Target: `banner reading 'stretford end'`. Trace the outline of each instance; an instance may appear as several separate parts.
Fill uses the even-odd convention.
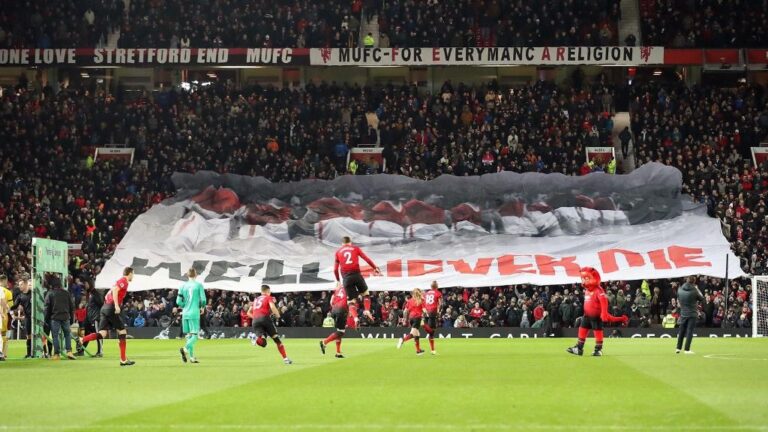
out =
[[[597,267],[608,281],[674,277],[697,274],[725,277],[726,257],[730,255],[729,275],[734,278],[744,274],[720,231],[719,222],[699,209],[683,210],[680,194],[681,175],[676,169],[651,163],[624,177],[597,173],[578,178],[558,175],[503,173],[467,178],[444,176],[428,182],[397,176],[347,176],[331,181],[309,180],[295,183],[273,184],[264,179],[206,173],[174,175],[178,197],[155,206],[136,220],[97,280],[97,288],[110,288],[127,265],[135,268],[134,290],[178,287],[188,267],[197,268],[206,287],[240,291],[257,291],[264,282],[277,291],[326,290],[333,287],[333,254],[343,236],[351,236],[382,269],[383,276],[368,278],[373,290],[408,290],[436,280],[442,287],[459,286],[477,287],[529,283],[546,285],[578,282],[580,266]]]

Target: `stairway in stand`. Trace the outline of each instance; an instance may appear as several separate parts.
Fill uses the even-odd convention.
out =
[[[642,41],[640,17],[640,7],[637,0],[621,0],[620,6],[621,10],[621,19],[619,22],[619,45],[625,45],[626,37],[632,34],[636,37],[636,46],[642,46]]]
[[[371,33],[374,39],[374,46],[379,47],[380,32],[379,30],[378,15],[372,16],[370,22],[368,22],[366,10],[363,10],[361,21],[359,36],[358,46],[363,47],[364,45],[363,41],[365,37],[368,33]]]

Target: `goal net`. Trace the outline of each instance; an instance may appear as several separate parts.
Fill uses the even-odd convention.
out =
[[[752,278],[752,309],[753,313],[752,322],[752,333],[753,337],[764,337],[768,336],[768,276],[756,276]]]

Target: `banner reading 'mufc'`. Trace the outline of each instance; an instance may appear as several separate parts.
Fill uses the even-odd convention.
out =
[[[681,174],[676,169],[651,163],[624,177],[597,173],[582,177],[556,175],[503,173],[469,178],[446,176],[427,182],[396,176],[345,176],[332,181],[306,181],[289,184],[272,184],[264,179],[209,173],[173,176],[179,190],[176,198],[155,206],[136,220],[97,280],[97,287],[108,288],[119,278],[125,265],[135,267],[136,276],[130,289],[177,288],[190,265],[198,269],[207,288],[255,292],[263,282],[271,285],[275,291],[326,290],[333,286],[334,252],[345,235],[353,238],[382,270],[384,276],[367,279],[373,290],[408,290],[435,280],[442,286],[493,286],[525,283],[558,284],[577,282],[581,265],[599,268],[607,281],[675,277],[693,274],[725,276],[726,256],[731,253],[729,275],[735,278],[743,274],[719,228],[719,222],[698,209],[684,209],[680,197]],[[367,276],[372,269],[361,268]]]

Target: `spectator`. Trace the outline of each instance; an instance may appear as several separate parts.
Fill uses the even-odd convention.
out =
[[[469,316],[474,320],[478,322],[486,315],[486,311],[482,308],[478,302],[474,302],[474,306],[470,311]]]
[[[466,328],[470,327],[470,326],[466,319],[464,315],[459,315],[455,322],[453,326],[455,328]]]
[[[133,323],[133,327],[140,328],[145,326],[146,322],[144,317],[142,314],[138,314],[134,320]]]
[[[332,317],[330,312],[329,311],[326,317],[323,321],[323,322],[322,326],[325,328],[330,328],[334,327],[335,324],[334,323],[333,317]]]
[[[522,308],[522,312],[521,316],[520,325],[521,328],[530,328],[531,326],[532,316],[530,312],[529,313],[527,304],[523,304]]]
[[[85,301],[81,301],[78,306],[74,313],[75,320],[78,324],[78,328],[82,328],[85,322],[87,313]]]

